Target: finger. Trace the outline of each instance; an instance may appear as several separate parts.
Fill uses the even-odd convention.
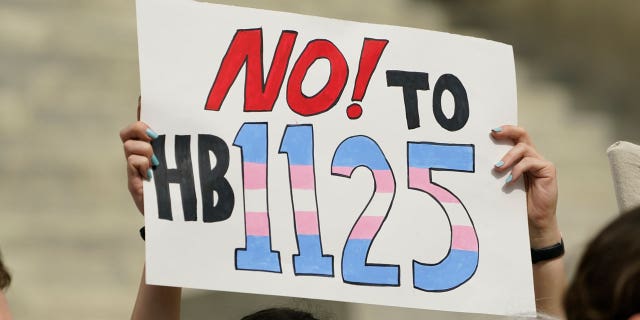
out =
[[[535,158],[542,159],[542,158],[532,146],[525,143],[522,142],[518,143],[505,154],[500,161],[495,164],[495,169],[500,172],[507,170],[518,163],[522,159],[526,157],[531,157]]]
[[[126,140],[123,144],[124,152],[127,159],[130,155],[135,154],[144,156],[150,160],[153,158],[153,149],[150,143],[145,141],[137,140]]]
[[[123,145],[124,147],[125,157],[127,158],[131,155],[141,155],[147,158],[151,163],[152,167],[157,167],[160,163],[158,159],[153,152],[153,148],[149,142],[138,140],[126,140]]]
[[[491,136],[497,140],[510,140],[517,144],[518,143],[525,143],[533,146],[533,143],[529,135],[525,129],[521,127],[510,125],[505,125],[492,129]]]
[[[120,131],[120,137],[123,142],[127,140],[141,140],[149,142],[154,139],[158,138],[158,134],[151,129],[144,122],[138,121],[129,125]]]
[[[152,172],[150,164],[150,160],[146,157],[141,155],[133,154],[127,157],[127,165],[128,171],[127,169],[129,179],[143,179],[150,180],[152,177]]]
[[[532,157],[525,157],[514,166],[511,173],[507,179],[506,183],[512,183],[516,181],[525,174],[527,174],[531,177],[540,178],[552,178],[555,173],[555,168],[552,163],[544,159]]]

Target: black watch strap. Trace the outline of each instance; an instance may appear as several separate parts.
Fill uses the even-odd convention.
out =
[[[142,239],[145,240],[145,228],[143,225],[143,227],[139,229],[139,232]]]
[[[563,256],[565,252],[564,244],[562,238],[561,241],[551,246],[539,249],[535,249],[531,248],[531,258],[533,264],[543,261],[554,259]]]

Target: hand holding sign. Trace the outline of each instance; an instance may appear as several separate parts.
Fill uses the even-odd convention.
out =
[[[536,150],[527,132],[522,128],[511,126],[503,126],[491,131],[492,136],[498,140],[510,140],[516,145],[496,164],[496,171],[501,172],[512,170],[506,183],[513,183],[523,176],[527,193],[527,209],[529,221],[530,240],[532,248],[543,248],[560,242],[560,233],[558,229],[556,218],[557,197],[558,193],[556,169],[552,163],[541,156]]]
[[[128,188],[136,206],[141,213],[144,214],[143,193],[143,179],[152,179],[152,172],[151,167],[157,159],[154,154],[150,142],[152,138],[148,133],[150,129],[147,125],[139,121],[128,126],[120,131],[120,137],[123,144],[124,151],[127,162],[127,166]]]

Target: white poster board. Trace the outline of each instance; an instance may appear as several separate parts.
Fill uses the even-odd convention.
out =
[[[161,136],[152,143],[161,163],[154,171],[153,179],[144,185],[145,199],[147,282],[151,284],[301,297],[428,309],[501,314],[529,313],[535,310],[523,188],[504,188],[504,179],[492,171],[493,166],[510,147],[496,144],[489,136],[490,128],[517,122],[515,74],[512,50],[508,45],[480,39],[409,28],[369,24],[180,0],[137,0],[137,7],[143,120]]]

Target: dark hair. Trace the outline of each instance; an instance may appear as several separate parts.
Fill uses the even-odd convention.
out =
[[[640,230],[640,206],[628,213],[623,214],[613,221],[590,242],[580,262],[574,278],[567,291],[564,300],[566,314],[568,320],[627,319],[633,315],[640,312],[640,238],[637,234]]]
[[[2,260],[2,257],[0,253],[0,290],[2,290],[6,288],[10,285],[11,281],[11,277],[7,270],[6,270]]]
[[[243,317],[242,320],[318,320],[311,314],[307,312],[292,309],[288,308],[272,308],[268,309],[262,310],[247,316]]]

